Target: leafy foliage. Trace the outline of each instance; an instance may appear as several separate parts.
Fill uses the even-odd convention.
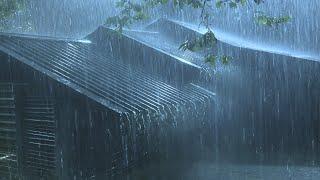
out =
[[[0,20],[4,20],[6,18],[10,16],[16,12],[20,9],[25,5],[25,1],[23,0],[0,0]]]
[[[221,62],[224,64],[228,64],[232,58],[233,57],[229,56],[223,55],[221,58]]]
[[[121,9],[119,14],[108,18],[106,21],[106,25],[107,24],[116,26],[117,30],[121,32],[122,32],[123,28],[123,27],[131,25],[134,21],[137,21],[142,20],[147,18],[147,14],[144,12],[145,6],[141,4],[130,2],[132,1],[126,0],[121,0],[117,2],[116,6]]]
[[[25,4],[25,0],[0,0],[0,29],[1,29],[5,28],[6,24],[6,22],[7,18],[11,16],[23,8],[24,8]]]
[[[156,6],[166,4],[170,1],[166,0],[144,0],[141,2],[133,2],[129,0],[120,0],[116,3],[116,7],[121,11],[117,15],[107,18],[106,23],[107,25],[111,25],[115,26],[118,31],[121,33],[124,27],[128,27],[133,23],[136,21],[140,21],[148,18],[149,17],[148,12],[147,14],[148,9],[154,8]]]
[[[216,2],[216,6],[217,8],[221,8],[227,5],[229,5],[230,8],[236,8],[240,5],[245,5],[247,2],[247,0],[219,0],[217,1]]]
[[[147,19],[149,17],[148,12],[151,9],[162,5],[171,4],[178,10],[185,7],[191,7],[195,9],[201,9],[200,24],[203,24],[207,28],[207,32],[201,37],[191,40],[187,40],[180,45],[179,49],[184,50],[197,51],[214,47],[217,41],[214,33],[210,27],[212,5],[214,3],[216,8],[222,8],[224,7],[235,8],[246,5],[250,0],[144,0],[139,1],[125,0],[118,0],[115,6],[119,9],[119,13],[107,19],[105,24],[115,26],[118,32],[122,32],[124,27],[128,27],[135,22]],[[26,0],[0,0],[0,29],[6,27],[6,19],[24,7]],[[269,16],[262,12],[256,12],[255,15],[256,22],[261,25],[269,26],[270,27],[277,26],[281,24],[289,22],[292,18],[289,16],[273,17]],[[212,54],[208,54],[204,61],[215,65],[216,59],[220,59],[223,64],[228,64],[232,57],[226,56],[218,57]],[[264,2],[264,0],[251,0],[258,5]]]
[[[201,50],[205,48],[209,48],[214,46],[216,44],[217,40],[214,34],[210,29],[209,31],[204,34],[204,35],[199,38],[197,38],[193,40],[188,40],[182,44],[180,45],[179,49],[184,50],[196,51]]]
[[[117,2],[117,6],[120,10],[119,14],[111,17],[107,19],[106,24],[115,26],[118,31],[122,33],[123,27],[131,25],[133,22],[141,20],[148,18],[148,10],[160,5],[163,5],[171,3],[177,10],[186,7],[191,7],[195,9],[201,9],[200,24],[202,24],[207,28],[207,32],[202,37],[191,40],[187,40],[180,45],[179,49],[183,50],[198,51],[203,49],[212,47],[216,44],[217,40],[213,32],[210,27],[210,20],[212,15],[213,14],[209,12],[212,10],[212,3],[215,3],[215,8],[222,8],[224,7],[235,8],[246,5],[249,0],[184,0],[143,0],[138,3],[135,3],[129,0],[120,0]],[[289,16],[277,17],[272,17],[268,16],[261,12],[257,12],[255,15],[258,24],[265,25],[270,27],[289,22],[291,18]],[[212,54],[208,54],[204,61],[214,65],[217,59],[220,59],[223,64],[228,64],[232,57],[226,56],[218,57]],[[264,2],[264,0],[251,0],[258,5]]]
[[[264,25],[272,27],[273,26],[277,26],[281,24],[288,23],[291,19],[291,17],[289,16],[273,17],[265,15],[263,12],[258,11],[258,12],[255,13],[255,18],[258,24]]]
[[[218,56],[213,55],[209,55],[205,57],[205,62],[208,63],[209,63],[213,66],[217,65],[216,64],[216,62],[218,58]]]
[[[218,56],[210,54],[205,57],[205,62],[208,63],[213,66],[217,66],[216,65],[217,60],[220,60],[222,64],[226,65],[230,63],[229,62],[233,59],[232,58],[231,56],[221,55],[223,56]]]

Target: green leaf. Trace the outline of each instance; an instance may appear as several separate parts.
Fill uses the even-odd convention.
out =
[[[216,62],[217,56],[212,55],[208,55],[205,59],[205,62],[208,63],[209,63],[213,66],[217,65],[216,64]]]
[[[188,40],[181,44],[179,48],[180,50],[184,50],[197,51],[202,50],[206,48],[212,48],[216,44],[217,40],[214,33],[210,30],[207,31],[209,32],[207,32],[202,36],[193,40],[192,41]]]
[[[217,41],[217,40],[214,33],[212,32],[214,31],[208,30],[209,31],[205,33],[202,38],[203,38],[203,42],[204,42],[203,46],[206,47],[211,47],[215,45]]]
[[[232,58],[232,57],[224,55],[221,57],[221,62],[226,65],[226,64],[230,64],[229,63]]]
[[[231,8],[236,8],[237,7],[237,3],[233,1],[229,2],[230,9]]]
[[[263,0],[255,0],[253,1],[257,4],[260,4],[264,2]]]
[[[186,41],[179,46],[179,50],[187,51],[186,50],[188,49],[190,42],[188,39],[187,41]]]
[[[140,4],[133,4],[131,5],[133,10],[137,12],[141,12],[143,8],[142,7]]]
[[[267,25],[268,21],[268,18],[265,16],[258,16],[257,19],[258,23],[263,25]]]
[[[291,17],[289,16],[283,16],[285,17],[281,17],[277,19],[277,23],[286,23],[290,21],[291,19]]]
[[[161,4],[167,4],[168,2],[168,0],[161,0]]]
[[[141,12],[137,12],[133,18],[133,19],[138,21],[139,20],[143,20],[148,18],[148,17],[145,13]]]
[[[196,9],[202,7],[202,2],[201,2],[197,0],[192,0],[191,2],[191,6]]]
[[[216,7],[219,8],[221,8],[223,5],[223,1],[222,0],[218,0],[216,3]]]
[[[247,3],[247,0],[240,0],[240,2],[243,6],[244,5]]]
[[[118,1],[116,3],[116,7],[119,8],[124,7],[125,3],[125,1],[123,0]]]
[[[276,25],[276,26],[280,24],[286,23],[290,21],[291,17],[289,16],[275,17],[271,17],[263,14],[263,12],[256,12],[255,16],[258,23],[259,24],[269,26],[271,27]]]
[[[177,6],[179,2],[178,0],[173,0],[174,7],[175,6]]]

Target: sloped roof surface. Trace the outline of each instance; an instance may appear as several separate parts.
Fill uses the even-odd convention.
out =
[[[110,57],[97,53],[91,44],[72,41],[66,41],[12,36],[0,35],[0,50],[4,52],[39,71],[87,96],[108,107],[119,112],[141,112],[147,109],[157,111],[165,106],[169,106],[192,101],[201,101],[209,96],[194,85],[187,85],[182,91],[165,83],[159,81],[138,70],[129,67]]]
[[[265,44],[236,36],[234,34],[225,32],[219,29],[213,28],[213,30],[218,41],[217,45],[214,49],[218,52],[222,50],[231,53],[230,50],[237,51],[241,51],[242,54],[245,50],[257,53],[270,53],[279,57],[285,58],[298,59],[310,60],[320,62],[319,56],[313,53],[298,51],[293,51],[285,47],[279,47],[272,44]],[[203,35],[207,30],[204,26],[200,26],[196,24],[192,24],[180,21],[173,20],[162,18],[160,18],[148,25],[145,29],[151,31],[159,32],[158,34],[161,38],[157,39],[162,39],[167,38],[167,41],[172,44],[176,43],[175,46],[179,46],[183,42]],[[203,66],[203,64],[197,60],[200,58],[198,57],[204,54],[191,52],[183,53],[177,51],[170,51],[172,47],[167,51],[180,57],[183,57],[187,60],[198,65]],[[129,34],[138,39],[154,46],[162,48],[162,49],[167,47],[157,44],[158,41],[153,41],[150,37],[142,36],[138,34],[131,33]]]

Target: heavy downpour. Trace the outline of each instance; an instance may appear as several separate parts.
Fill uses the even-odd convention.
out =
[[[113,0],[0,0],[0,180],[320,180],[320,0]]]

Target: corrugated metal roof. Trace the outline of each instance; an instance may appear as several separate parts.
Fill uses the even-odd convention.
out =
[[[126,112],[137,113],[147,111],[157,113],[162,111],[175,105],[198,102],[202,103],[208,100],[210,95],[197,87],[189,84],[184,89],[179,89],[157,80],[150,76],[140,70],[134,69],[110,57],[100,54],[94,49],[92,44],[73,41],[66,41],[12,36],[0,35],[0,50],[6,53],[24,63],[77,91],[110,108],[119,112]]]

